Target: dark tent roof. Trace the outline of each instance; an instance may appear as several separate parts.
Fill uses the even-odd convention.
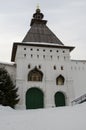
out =
[[[46,20],[42,20],[44,16],[41,12],[40,14],[40,9],[37,9],[35,14],[33,14],[33,19],[31,21],[31,25],[30,23],[31,27],[30,30],[28,32],[22,42],[39,42],[50,43],[54,43],[58,44],[63,45],[63,44],[56,36],[46,25],[47,21]]]

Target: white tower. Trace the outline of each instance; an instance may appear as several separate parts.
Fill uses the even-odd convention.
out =
[[[60,41],[52,31],[48,28],[46,24],[48,22],[45,20],[43,20],[44,15],[41,13],[40,9],[36,9],[36,11],[33,15],[33,19],[31,20],[30,29],[21,43],[14,43],[13,45],[12,56],[11,61],[14,61],[16,64],[16,85],[19,89],[20,101],[18,105],[15,107],[18,107],[22,109],[33,109],[37,108],[61,106],[70,105],[72,100],[74,97],[73,85],[73,81],[70,68],[70,53],[74,48],[75,47],[66,46]]]

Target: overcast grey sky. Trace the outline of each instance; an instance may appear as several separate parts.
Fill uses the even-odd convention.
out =
[[[37,3],[39,3],[40,7],[42,13],[44,13],[44,19],[49,21],[48,22],[47,25],[57,36],[64,44],[65,45],[70,46],[74,46],[76,47],[72,53],[71,54],[71,58],[73,59],[82,60],[86,60],[86,0],[50,0],[26,0],[0,0],[0,61],[6,61],[10,62],[12,48],[13,42],[21,42],[29,29],[30,29],[30,23],[32,16],[35,11]]]

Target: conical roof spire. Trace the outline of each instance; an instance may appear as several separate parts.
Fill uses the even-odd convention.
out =
[[[30,29],[23,40],[23,42],[38,42],[49,43],[53,43],[63,45],[63,44],[57,37],[46,25],[47,21],[45,20],[43,20],[44,15],[43,14],[39,8],[39,6],[36,10],[36,11],[33,15],[33,17],[30,24],[31,28]]]

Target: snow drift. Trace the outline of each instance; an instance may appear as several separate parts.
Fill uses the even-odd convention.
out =
[[[82,104],[70,107],[68,105],[68,107],[50,108],[45,109],[27,110],[14,110],[8,107],[6,107],[0,106],[0,130],[85,130],[86,128],[86,103],[84,103]]]

